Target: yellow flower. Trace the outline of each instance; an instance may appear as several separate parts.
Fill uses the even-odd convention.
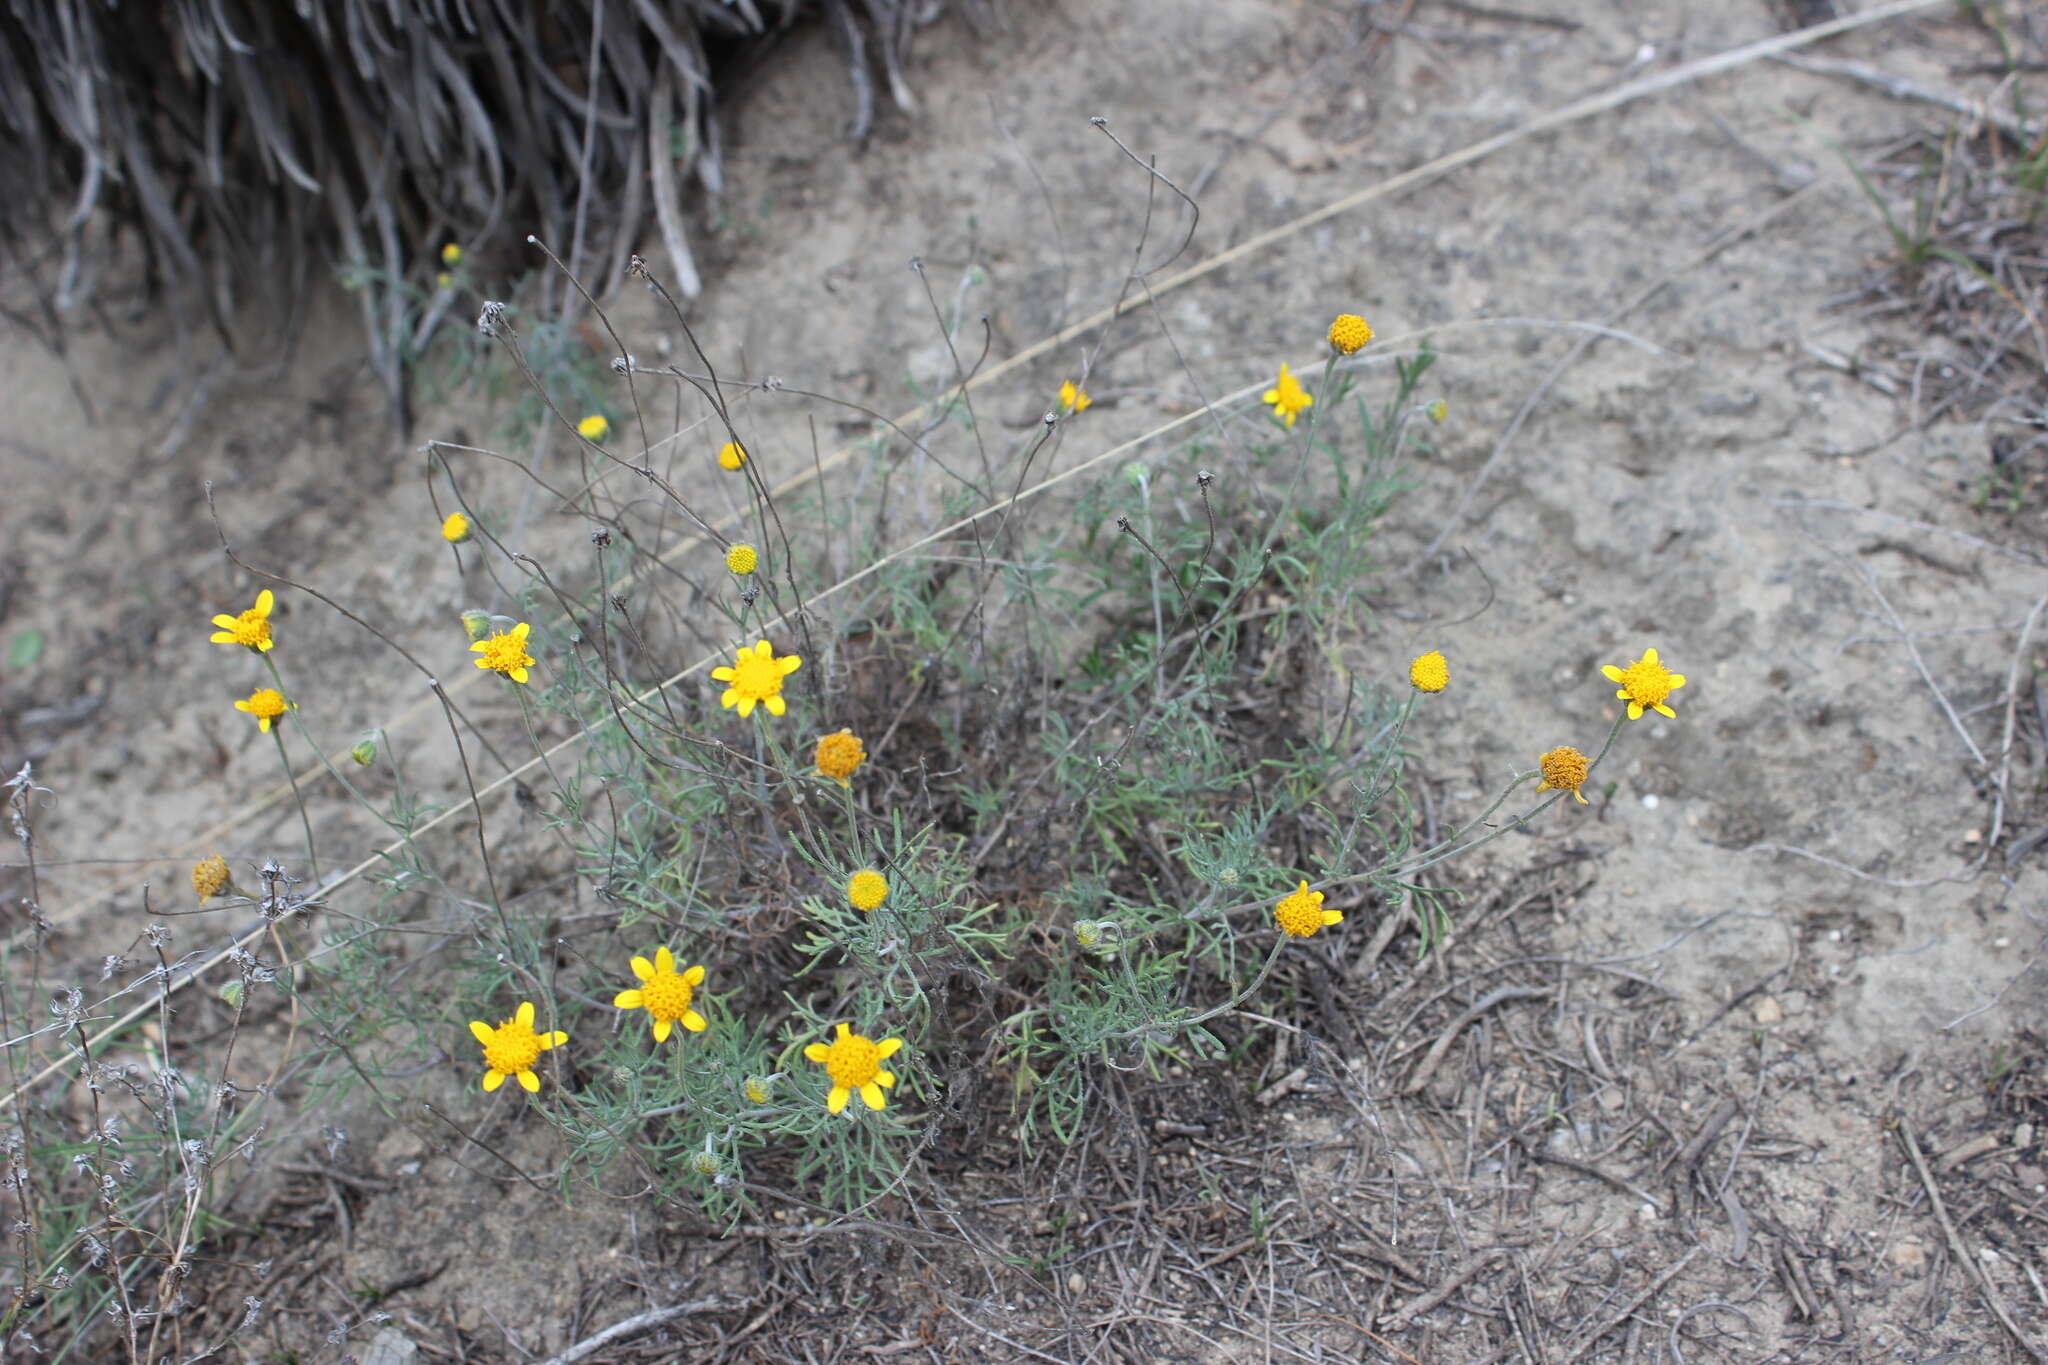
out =
[[[1280,927],[1289,935],[1301,937],[1312,937],[1323,927],[1341,922],[1343,917],[1340,911],[1321,909],[1324,893],[1310,891],[1308,882],[1302,879],[1297,890],[1282,898],[1276,905],[1275,918]]]
[[[507,1076],[516,1076],[522,1087],[531,1093],[540,1090],[540,1080],[532,1069],[541,1052],[561,1045],[567,1041],[566,1033],[558,1030],[537,1035],[533,1028],[536,1007],[530,1002],[522,1002],[513,1018],[506,1020],[494,1029],[480,1021],[471,1021],[468,1028],[482,1046],[487,1069],[481,1085],[486,1092],[496,1091]]]
[[[1285,425],[1291,428],[1298,414],[1313,404],[1314,398],[1304,390],[1297,379],[1291,374],[1288,366],[1282,363],[1276,387],[1265,392],[1262,401],[1274,407],[1276,414],[1281,417]]]
[[[871,912],[882,904],[888,894],[889,888],[886,879],[878,872],[872,869],[862,869],[853,874],[847,884],[846,893],[850,903],[863,912]]]
[[[862,740],[845,728],[838,732],[824,736],[817,743],[814,755],[814,763],[821,775],[838,782],[844,787],[850,787],[850,779],[864,762],[866,757]]]
[[[1327,334],[1330,344],[1343,355],[1355,354],[1373,339],[1375,332],[1363,317],[1347,313],[1338,315],[1331,324]]]
[[[1433,424],[1441,425],[1446,419],[1448,414],[1448,405],[1446,400],[1439,398],[1430,404],[1427,409],[1427,414]]]
[[[706,970],[700,963],[678,975],[670,949],[660,946],[651,964],[646,958],[637,956],[631,959],[630,968],[641,983],[640,988],[621,991],[615,997],[614,1006],[621,1009],[644,1009],[651,1015],[653,1037],[657,1043],[666,1041],[675,1022],[694,1033],[707,1029],[707,1020],[691,1006],[694,990],[705,979]]]
[[[458,544],[467,542],[473,538],[473,532],[469,518],[463,513],[457,512],[449,515],[442,524],[441,533],[445,541],[451,544]]]
[[[743,1085],[743,1092],[750,1103],[761,1105],[769,1104],[776,1076],[746,1075]]]
[[[725,562],[729,571],[738,576],[745,576],[753,574],[758,566],[758,555],[754,547],[744,544],[735,544],[727,551]]]
[[[217,855],[198,861],[192,868],[191,879],[198,900],[202,902],[223,894],[232,887],[231,871],[225,859]]]
[[[454,283],[453,276],[445,270],[436,274],[436,283],[438,288],[449,289]]]
[[[529,680],[528,668],[536,662],[525,648],[530,629],[529,623],[519,622],[508,632],[496,633],[471,645],[471,651],[482,655],[475,662],[478,667],[499,672],[514,682],[525,683]]]
[[[290,709],[296,709],[296,704],[289,701],[274,688],[260,688],[253,692],[248,699],[234,701],[234,708],[258,718],[260,731],[269,733],[273,722]]]
[[[578,421],[577,428],[579,435],[592,442],[602,442],[609,434],[611,429],[608,421],[602,414],[591,414]]]
[[[827,1099],[828,1112],[837,1115],[845,1109],[851,1094],[857,1090],[868,1107],[879,1112],[885,1105],[884,1089],[895,1086],[895,1075],[881,1068],[882,1063],[902,1047],[900,1037],[877,1041],[851,1032],[849,1025],[840,1022],[837,1026],[837,1038],[829,1045],[815,1042],[805,1048],[805,1057],[824,1066],[833,1084]]]
[[[219,630],[210,637],[210,642],[239,644],[260,652],[268,652],[274,646],[269,618],[274,605],[274,594],[267,588],[260,591],[253,606],[238,616],[216,615],[212,622]]]
[[[489,613],[477,608],[470,608],[461,613],[461,620],[467,637],[474,642],[483,640],[492,633],[492,619]]]
[[[1685,685],[1686,677],[1668,672],[1659,660],[1656,648],[1646,649],[1642,658],[1623,669],[1613,666],[1603,666],[1602,674],[1621,686],[1615,697],[1628,701],[1628,717],[1632,720],[1640,718],[1646,708],[1668,718],[1675,718],[1675,712],[1665,704],[1670,693]]]
[[[1092,398],[1070,381],[1063,381],[1059,391],[1059,400],[1061,409],[1077,413],[1085,410],[1093,404]]]
[[[718,464],[727,471],[738,471],[744,466],[748,457],[743,447],[733,442],[728,442],[722,446],[717,456]]]
[[[762,640],[754,647],[741,646],[737,653],[735,666],[712,669],[711,677],[729,684],[721,696],[721,706],[736,709],[742,718],[749,716],[756,704],[764,704],[771,715],[780,716],[786,712],[786,703],[781,695],[784,678],[801,666],[801,657],[793,655],[776,658],[769,642]]]
[[[1419,690],[1431,693],[1441,692],[1446,688],[1449,680],[1447,661],[1440,651],[1430,651],[1412,661],[1409,675],[1412,685]]]
[[[1538,760],[1543,779],[1535,790],[1539,793],[1548,790],[1569,791],[1579,804],[1588,804],[1579,789],[1587,778],[1589,765],[1586,756],[1574,747],[1562,746],[1541,754]]]
[[[464,250],[459,244],[452,242],[444,244],[440,251],[440,258],[445,265],[452,268],[460,264],[464,256]]]

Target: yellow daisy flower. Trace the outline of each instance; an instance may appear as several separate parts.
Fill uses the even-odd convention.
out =
[[[238,616],[216,615],[211,621],[219,630],[210,637],[210,642],[242,645],[259,652],[268,652],[273,646],[271,626],[268,619],[274,606],[274,594],[267,588],[260,591],[253,606]]]
[[[1646,649],[1642,658],[1624,668],[1603,665],[1602,674],[1621,686],[1615,697],[1628,702],[1628,719],[1639,719],[1647,708],[1667,718],[1675,718],[1675,712],[1665,704],[1670,693],[1685,685],[1686,677],[1669,672],[1659,660],[1657,649]]]
[[[868,1108],[879,1111],[885,1106],[884,1089],[894,1087],[895,1075],[881,1068],[881,1064],[901,1048],[902,1039],[894,1038],[877,1041],[851,1032],[849,1025],[840,1022],[837,1026],[837,1037],[831,1044],[813,1043],[805,1048],[805,1057],[824,1067],[833,1084],[827,1099],[828,1112],[836,1115],[844,1110],[852,1093],[858,1091]]]
[[[866,757],[862,740],[846,728],[820,738],[815,748],[814,763],[820,774],[846,787],[850,787],[850,780],[864,762]]]
[[[469,518],[463,513],[457,512],[449,515],[442,524],[441,533],[444,540],[451,544],[458,544],[467,542],[473,538],[473,531]]]
[[[872,869],[862,869],[853,874],[847,883],[846,892],[849,901],[855,908],[864,912],[871,912],[880,906],[888,895],[889,887],[885,878],[878,872]]]
[[[289,701],[278,691],[272,688],[260,688],[253,692],[248,699],[234,701],[234,708],[258,718],[261,732],[267,733],[271,730],[272,724],[290,709],[296,709],[296,704]]]
[[[1569,791],[1579,804],[1589,804],[1579,790],[1588,777],[1589,764],[1586,756],[1574,747],[1562,746],[1541,754],[1538,760],[1543,779],[1535,790],[1539,793],[1548,790]]]
[[[216,855],[197,862],[192,868],[191,877],[194,890],[199,901],[203,902],[223,894],[232,887],[231,869],[223,857]]]
[[[707,1029],[707,1021],[692,1005],[694,989],[705,980],[706,970],[700,963],[678,974],[672,954],[666,946],[660,946],[651,964],[645,957],[634,956],[629,966],[642,986],[618,992],[613,1003],[619,1009],[644,1009],[651,1015],[653,1037],[657,1043],[666,1041],[675,1022],[694,1033]]]
[[[1092,406],[1093,399],[1071,381],[1063,381],[1059,391],[1059,402],[1062,410],[1078,413]]]
[[[1339,314],[1331,324],[1327,334],[1329,342],[1336,350],[1345,355],[1355,354],[1373,339],[1375,332],[1363,317],[1351,314]]]
[[[1449,680],[1447,661],[1440,651],[1432,651],[1418,657],[1411,663],[1410,674],[1411,684],[1420,691],[1431,693],[1441,692],[1446,688]]]
[[[577,425],[578,434],[591,442],[602,442],[609,434],[611,429],[608,420],[601,414],[592,414],[581,419]]]
[[[482,1082],[485,1092],[494,1092],[508,1076],[516,1076],[521,1086],[530,1093],[539,1091],[540,1081],[533,1068],[541,1052],[561,1045],[567,1041],[566,1033],[558,1030],[543,1034],[534,1032],[535,1006],[530,1002],[522,1002],[514,1017],[493,1028],[480,1021],[471,1021],[468,1028],[482,1046],[487,1069]]]
[[[1321,909],[1325,893],[1310,891],[1308,882],[1302,879],[1296,891],[1282,898],[1276,905],[1275,914],[1276,922],[1289,936],[1310,937],[1326,926],[1341,922],[1344,916],[1338,911]]]
[[[464,250],[458,243],[450,242],[441,247],[440,258],[445,265],[452,268],[460,264],[464,255]]]
[[[711,675],[714,679],[729,684],[721,696],[721,706],[736,709],[742,718],[749,716],[756,704],[764,704],[771,715],[780,716],[786,712],[786,703],[781,695],[784,678],[801,666],[801,657],[793,655],[776,658],[769,642],[762,640],[750,650],[746,645],[739,648],[734,666],[713,669]]]
[[[717,461],[721,468],[733,472],[740,470],[747,462],[748,456],[743,447],[736,443],[728,442],[722,446],[717,456]]]
[[[1291,428],[1300,412],[1313,405],[1315,399],[1303,389],[1298,380],[1291,374],[1288,366],[1282,363],[1276,387],[1265,392],[1262,401],[1274,408],[1276,415],[1281,417],[1285,425]]]
[[[735,544],[726,553],[725,562],[729,571],[738,576],[752,575],[758,567],[758,554],[754,547],[744,544]]]
[[[525,647],[530,631],[529,623],[519,622],[508,632],[496,633],[471,645],[471,651],[482,655],[475,662],[477,667],[499,672],[514,682],[525,684],[529,679],[529,668],[536,662]]]

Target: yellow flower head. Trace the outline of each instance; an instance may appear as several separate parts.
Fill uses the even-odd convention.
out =
[[[480,1021],[471,1021],[468,1028],[482,1046],[487,1069],[481,1085],[486,1092],[496,1091],[507,1076],[516,1076],[521,1086],[529,1092],[538,1092],[541,1083],[533,1068],[541,1052],[561,1045],[567,1041],[566,1033],[558,1030],[542,1034],[534,1032],[535,1006],[530,1002],[522,1002],[514,1017],[493,1028]]]
[[[754,547],[744,544],[735,544],[726,552],[725,563],[729,571],[738,576],[745,576],[753,574],[758,566],[758,555]]]
[[[602,414],[592,414],[581,419],[577,425],[578,434],[592,442],[602,442],[609,434],[611,429],[608,421]]]
[[[1276,905],[1275,916],[1278,925],[1290,936],[1310,937],[1326,926],[1341,922],[1343,917],[1340,911],[1321,909],[1325,893],[1310,891],[1308,882],[1302,879],[1296,891],[1282,898]]]
[[[736,709],[742,718],[749,716],[756,704],[764,704],[771,715],[780,716],[786,712],[786,703],[781,695],[784,678],[801,666],[801,657],[793,655],[776,658],[769,642],[763,640],[753,647],[741,646],[737,653],[735,666],[712,669],[711,677],[728,684],[721,697],[721,706]]]
[[[1646,649],[1642,658],[1623,669],[1613,666],[1603,666],[1602,674],[1621,686],[1615,697],[1628,701],[1628,717],[1632,720],[1640,718],[1647,708],[1667,718],[1675,718],[1675,712],[1665,704],[1670,693],[1685,685],[1686,677],[1671,673],[1659,661],[1656,648]]]
[[[831,1044],[813,1043],[805,1048],[805,1057],[823,1066],[832,1083],[827,1102],[828,1111],[836,1115],[844,1110],[852,1093],[858,1090],[869,1109],[882,1110],[885,1102],[884,1089],[895,1086],[895,1076],[880,1065],[902,1047],[902,1039],[894,1038],[877,1041],[851,1032],[849,1025],[840,1022],[837,1026],[837,1037]]]
[[[455,278],[447,271],[436,272],[436,286],[444,290],[452,287]]]
[[[461,620],[467,637],[473,642],[481,641],[492,633],[492,619],[489,613],[477,608],[470,608],[461,613]]]
[[[769,1103],[776,1077],[751,1074],[745,1077],[743,1084],[743,1092],[750,1103],[761,1105]]]
[[[850,786],[850,780],[864,762],[866,757],[862,740],[849,730],[844,730],[824,736],[817,743],[813,761],[820,774],[845,786]]]
[[[631,959],[630,968],[641,984],[638,988],[621,991],[615,997],[614,1006],[621,1009],[645,1009],[651,1016],[653,1037],[657,1043],[666,1041],[675,1022],[694,1033],[707,1029],[707,1021],[692,1005],[694,990],[705,979],[706,969],[700,964],[677,974],[673,957],[667,946],[660,946],[651,964],[646,958],[637,956]]]
[[[856,908],[864,912],[871,912],[880,906],[887,897],[889,889],[886,879],[878,872],[872,869],[862,869],[853,874],[847,883],[846,892],[849,901]]]
[[[519,622],[510,631],[493,634],[472,644],[470,649],[481,656],[475,662],[477,667],[499,672],[512,681],[523,684],[529,680],[529,669],[536,661],[527,651],[526,642],[531,629],[529,623]]]
[[[1262,401],[1274,408],[1276,415],[1281,417],[1285,425],[1291,428],[1300,412],[1311,406],[1316,400],[1304,390],[1297,379],[1291,374],[1288,366],[1282,363],[1276,387],[1265,392]]]
[[[1574,747],[1562,746],[1541,754],[1538,760],[1543,779],[1535,790],[1539,792],[1556,789],[1570,792],[1579,804],[1588,804],[1579,789],[1588,777],[1589,764],[1585,755]]]
[[[235,701],[233,707],[257,718],[261,732],[267,733],[271,730],[272,724],[290,709],[296,709],[296,704],[289,701],[274,688],[260,688],[253,692],[248,699]]]
[[[1093,399],[1071,381],[1063,381],[1059,391],[1059,402],[1062,410],[1078,413],[1092,406]]]
[[[748,456],[742,446],[733,442],[728,442],[722,446],[717,456],[717,461],[721,468],[733,472],[740,470],[746,463]]]
[[[469,518],[463,513],[457,512],[449,515],[442,524],[441,533],[444,540],[451,544],[458,544],[470,541],[473,537],[473,531]]]
[[[1440,651],[1430,651],[1412,661],[1409,676],[1413,687],[1424,692],[1435,693],[1443,691],[1447,686],[1449,679],[1447,661]]]
[[[1446,419],[1448,414],[1448,405],[1446,400],[1439,398],[1428,406],[1426,410],[1429,418],[1433,424],[1441,425]]]
[[[192,884],[198,900],[202,902],[223,894],[232,887],[231,871],[225,859],[217,855],[198,861],[191,870]]]
[[[1345,355],[1355,354],[1373,339],[1375,332],[1363,317],[1347,313],[1338,315],[1331,324],[1327,334],[1329,342],[1336,350]]]
[[[464,250],[459,244],[452,242],[444,244],[440,251],[440,258],[444,265],[452,268],[460,264],[464,256]]]
[[[211,642],[243,645],[259,652],[268,652],[274,645],[269,619],[274,603],[273,593],[267,588],[260,591],[253,606],[238,616],[216,615],[212,622],[219,630],[209,638]]]

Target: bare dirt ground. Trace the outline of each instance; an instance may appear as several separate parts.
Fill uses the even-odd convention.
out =
[[[1920,134],[1988,156],[1969,117],[1829,71],[1758,59],[1579,120],[1279,238],[1008,375],[979,401],[997,423],[1029,423],[1100,340],[1080,458],[1268,376],[1344,308],[1370,316],[1389,359],[1432,337],[1450,413],[1439,455],[1388,522],[1376,593],[1383,634],[1348,646],[1358,672],[1443,648],[1455,677],[1414,736],[1432,821],[1455,824],[1543,748],[1598,742],[1585,717],[1599,669],[1655,645],[1691,683],[1626,737],[1610,790],[1452,868],[1466,896],[1452,944],[1422,964],[1360,904],[1326,953],[1326,1030],[1281,1040],[1258,1070],[1102,1083],[1121,1124],[1050,1162],[938,1153],[956,1198],[895,1228],[771,1221],[719,1239],[689,1215],[581,1192],[570,1209],[410,1116],[353,1115],[342,1155],[322,1155],[317,1112],[284,1137],[261,1238],[237,1259],[274,1261],[214,1292],[269,1300],[265,1344],[316,1361],[369,1349],[375,1307],[430,1360],[541,1359],[637,1313],[686,1306],[583,1359],[1635,1361],[2024,1361],[2048,1349],[2048,1058],[2041,1044],[2045,633],[2041,342],[2026,327],[1995,366],[1970,336],[1933,328],[1891,238],[1824,135],[1910,204]],[[988,321],[1001,360],[1116,298],[1146,211],[1144,175],[1086,120],[1095,115],[1201,203],[1187,265],[1580,98],[1784,32],[1793,14],[1762,3],[1340,4],[1311,0],[1065,0],[1009,7],[998,30],[944,20],[918,46],[916,117],[887,113],[867,147],[844,144],[845,82],[827,35],[801,31],[750,73],[730,104],[726,197],[695,229],[709,284],[691,320],[723,368],[896,411],[952,374],[914,258],[941,299]],[[41,831],[57,960],[132,951],[145,880],[172,885],[198,852],[258,860],[295,839],[295,815],[272,804],[276,757],[228,706],[204,624],[250,591],[219,559],[201,481],[250,559],[301,575],[419,649],[448,657],[453,612],[508,604],[487,579],[453,580],[413,454],[392,449],[340,302],[327,300],[293,368],[262,385],[219,380],[194,409],[195,353],[155,316],[79,319],[68,366],[8,333],[0,638],[42,632],[38,661],[0,673],[5,755],[58,793]],[[1978,101],[2000,82],[1997,47],[1978,20],[1937,7],[1801,50]],[[303,701],[359,726],[425,724],[418,682],[358,665],[358,638],[301,596],[285,604],[294,638],[331,649]],[[511,1164],[548,1170],[551,1134],[502,1115],[482,1131]],[[423,409],[421,436],[482,437],[489,403]],[[633,346],[679,346],[651,305],[627,298],[614,315]],[[421,1103],[464,1105],[471,1077],[454,1062],[419,1078]],[[803,408],[759,399],[761,429],[804,445]],[[532,552],[569,554],[584,528],[532,521]],[[2039,67],[2018,77],[2047,108]]]

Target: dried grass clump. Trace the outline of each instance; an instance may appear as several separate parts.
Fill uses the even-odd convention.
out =
[[[397,419],[405,424],[404,361],[433,323],[403,306],[401,283],[432,280],[431,249],[446,239],[474,245],[529,231],[556,245],[580,274],[616,278],[650,212],[657,219],[676,283],[693,295],[701,285],[684,229],[684,182],[692,174],[711,192],[720,187],[711,44],[759,39],[819,10],[846,49],[852,77],[853,137],[865,134],[875,106],[868,66],[878,59],[895,102],[910,107],[902,63],[913,29],[935,18],[945,0],[857,0],[796,0],[335,0],[189,0],[112,5],[100,0],[44,0],[0,8],[0,122],[12,147],[0,161],[0,237],[41,282],[45,315],[89,301],[99,267],[92,243],[132,229],[151,294],[173,289],[199,304],[219,333],[252,293],[294,320],[311,269],[335,256],[374,283],[362,291],[364,322]]]

